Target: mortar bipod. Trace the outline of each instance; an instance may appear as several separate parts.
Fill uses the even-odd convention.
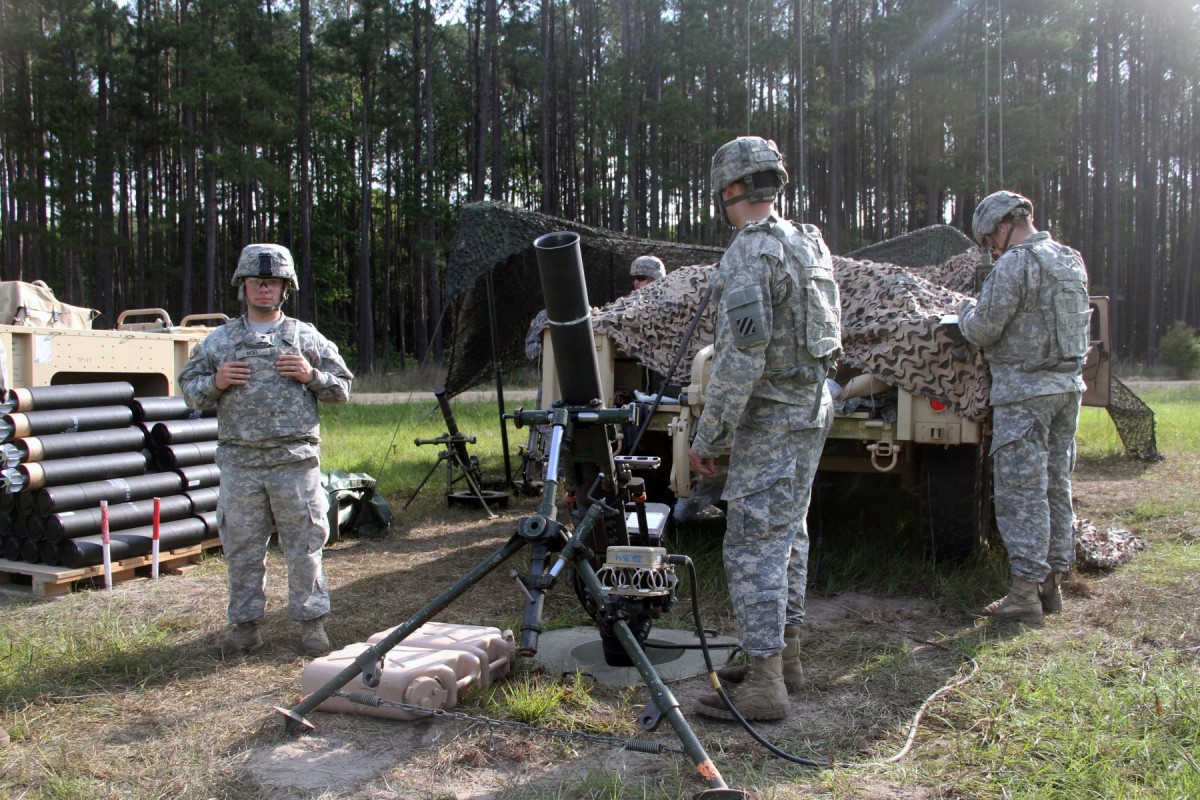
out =
[[[444,387],[440,387],[434,392],[448,432],[431,439],[414,439],[416,447],[429,444],[444,446],[435,462],[404,505],[406,510],[444,461],[446,465],[446,502],[478,502],[490,519],[496,519],[489,505],[507,507],[508,497],[507,492],[491,491],[483,489],[483,477],[477,459],[469,455],[466,444],[475,444],[477,438],[464,435],[459,431],[455,417],[449,405]],[[454,483],[465,482],[468,487],[466,491],[454,491]]]
[[[540,612],[544,596],[569,563],[594,597],[601,597],[606,593],[588,559],[592,554],[584,541],[608,510],[603,503],[593,501],[570,535],[556,519],[558,462],[565,427],[571,414],[564,407],[545,412],[527,412],[526,422],[549,422],[554,426],[543,494],[537,513],[519,519],[512,537],[378,642],[355,657],[353,662],[290,709],[275,707],[285,719],[285,731],[295,733],[316,728],[305,717],[361,674],[367,683],[378,680],[384,655],[468,590],[527,545],[531,546],[531,575],[522,582],[532,600],[530,605]],[[693,796],[702,800],[722,800],[749,797],[744,791],[728,787],[681,711],[680,705],[655,670],[627,622],[617,618],[610,627],[648,687],[651,705],[643,717],[657,722],[666,717],[708,788]],[[586,416],[603,424],[623,421],[637,414],[633,408],[588,411]],[[601,473],[587,494],[592,498],[595,486],[608,479]],[[559,556],[546,570],[546,563],[553,552]],[[531,640],[536,648],[536,631]]]

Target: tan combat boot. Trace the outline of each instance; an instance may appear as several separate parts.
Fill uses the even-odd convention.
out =
[[[775,720],[784,718],[788,711],[788,697],[783,678],[783,666],[781,654],[766,658],[751,657],[748,676],[742,684],[730,690],[728,694],[742,716],[751,721]],[[734,715],[726,706],[719,694],[714,693],[698,699],[696,707],[697,712],[703,716],[729,720],[735,719]]]
[[[997,620],[1022,622],[1032,626],[1041,626],[1043,622],[1043,609],[1039,591],[1041,584],[1013,577],[1010,592],[1005,597],[986,606],[975,613],[976,617],[990,617]]]
[[[791,693],[799,692],[803,685],[803,671],[800,658],[801,626],[786,626],[784,634],[784,649],[782,653],[783,667],[783,676],[787,691]],[[741,664],[720,669],[717,673],[718,677],[723,684],[737,685],[743,683],[751,670],[749,664]]]
[[[259,620],[235,624],[218,642],[209,652],[215,657],[225,659],[239,655],[252,653],[261,649],[264,645],[261,633]]]
[[[1063,574],[1053,572],[1040,584],[1039,591],[1042,607],[1044,614],[1054,614],[1062,611],[1062,604],[1061,585]]]
[[[317,618],[301,621],[301,649],[304,655],[315,657],[326,655],[331,649],[330,641],[324,627],[327,614]]]

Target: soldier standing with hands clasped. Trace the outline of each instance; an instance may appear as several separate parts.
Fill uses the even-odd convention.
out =
[[[751,720],[781,719],[788,713],[788,690],[797,691],[801,683],[800,626],[803,620],[808,548],[806,516],[819,457],[833,419],[832,401],[824,379],[840,353],[840,302],[829,250],[815,225],[797,226],[776,216],[773,199],[788,177],[775,142],[747,135],[726,143],[714,155],[711,169],[712,189],[728,223],[738,230],[715,275],[714,299],[719,298],[714,362],[689,459],[697,474],[714,476],[714,458],[731,446],[728,476],[722,495],[727,502],[727,523],[723,551],[730,594],[741,629],[741,646],[750,656],[749,669],[740,673],[725,672],[725,679],[741,683],[730,693],[742,715]],[[696,710],[704,716],[732,719],[719,694],[701,697]]]
[[[331,648],[324,624],[331,606],[322,565],[322,550],[328,538],[328,500],[320,479],[318,402],[347,403],[353,376],[335,347],[310,324],[285,316],[281,309],[289,291],[299,289],[290,250],[275,244],[252,244],[243,249],[231,282],[246,302],[246,315],[229,321],[203,340],[181,371],[178,383],[190,408],[218,408],[218,447],[215,459],[222,473],[217,522],[228,569],[228,621],[233,627],[215,646],[213,654],[224,658],[255,651],[264,647],[260,627],[265,615],[267,546],[274,526],[288,564],[288,615],[301,623],[300,649],[308,656],[325,655]]]
[[[1009,555],[1012,580],[1010,594],[978,611],[977,615],[1041,625],[1044,614],[1061,611],[1061,581],[1074,561],[1073,516],[1070,479],[1075,459],[1075,437],[1084,385],[1081,375],[1089,345],[1090,315],[1087,272],[1081,254],[1034,228],[1032,201],[1008,190],[986,196],[975,211],[972,228],[977,243],[1002,254],[984,283],[978,300],[964,300],[958,309],[960,330],[966,341],[983,348],[991,372],[992,446],[996,521]]]

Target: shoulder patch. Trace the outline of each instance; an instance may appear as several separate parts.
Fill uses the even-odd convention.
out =
[[[743,286],[728,292],[725,300],[726,314],[735,345],[739,349],[766,342],[768,337],[761,294],[756,286]]]

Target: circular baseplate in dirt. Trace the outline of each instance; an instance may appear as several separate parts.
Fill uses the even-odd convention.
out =
[[[460,505],[480,507],[480,498],[468,490],[457,490],[447,493],[447,499],[448,505]],[[480,492],[489,507],[500,508],[508,508],[509,496],[506,492],[490,490],[484,490]]]
[[[598,683],[615,686],[634,686],[642,683],[642,678],[636,667],[611,666],[606,663],[599,634],[595,628],[577,627],[545,632],[540,636],[536,661],[551,674],[570,674],[580,672],[591,675]],[[649,635],[650,646],[645,647],[645,653],[664,682],[682,680],[704,674],[706,669],[702,654],[699,650],[669,647],[673,644],[693,646],[699,644],[693,632],[664,628],[654,628]],[[735,639],[709,636],[708,645],[714,648],[713,657],[715,662],[723,664]]]

